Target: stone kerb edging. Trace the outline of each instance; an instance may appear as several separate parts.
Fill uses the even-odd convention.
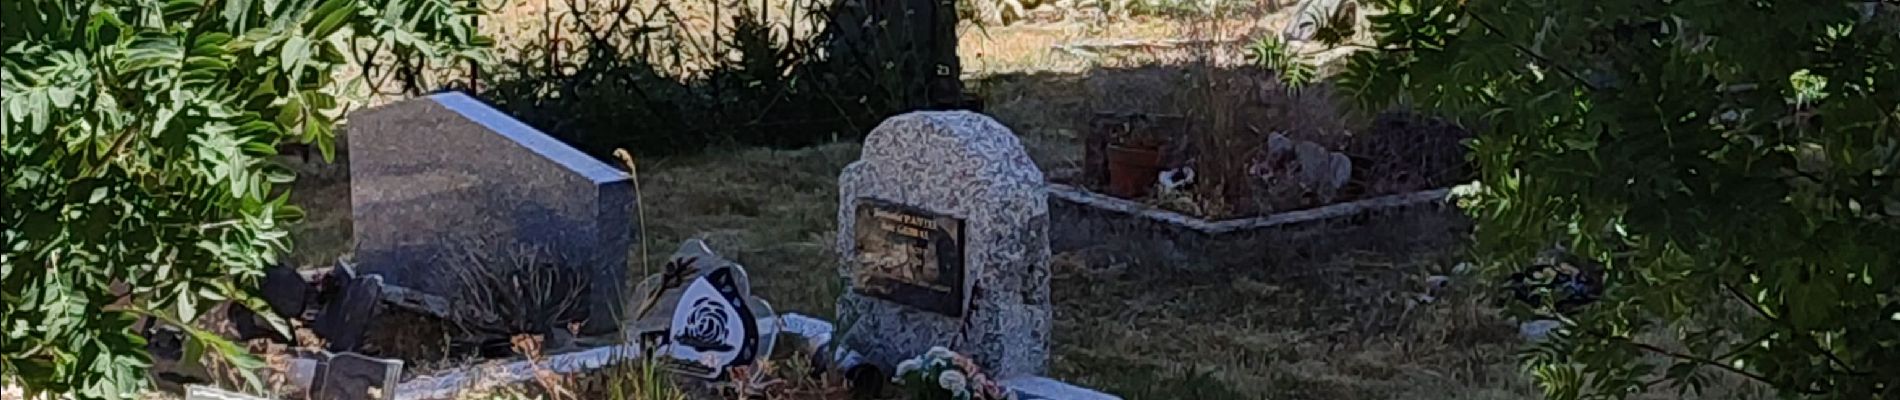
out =
[[[1450,188],[1443,188],[1391,195],[1334,204],[1301,210],[1276,213],[1259,217],[1222,220],[1209,220],[1129,200],[1098,193],[1066,184],[1048,183],[1048,195],[1065,201],[1105,210],[1113,211],[1190,229],[1204,234],[1215,235],[1328,220],[1358,214],[1369,211],[1404,207],[1446,201],[1450,194]]]
[[[619,362],[638,359],[641,350],[635,345],[616,345],[551,356],[538,363],[523,360],[499,365],[482,365],[468,366],[408,380],[398,385],[393,400],[428,400],[453,399],[462,394],[533,381],[537,368],[563,375],[596,371]],[[1118,397],[1039,376],[1028,376],[1004,380],[1001,384],[1019,393],[1019,399],[1120,400]],[[830,343],[833,331],[833,324],[820,319],[799,314],[783,314],[778,318],[784,331],[794,333],[803,338],[808,348],[822,349]]]
[[[525,360],[501,364],[473,365],[413,378],[398,385],[394,400],[421,400],[454,399],[461,393],[482,391],[504,386],[526,383],[534,380],[537,369],[564,375],[593,372],[620,362],[639,359],[642,351],[638,345],[612,345],[575,352],[549,356],[538,363]],[[786,332],[792,332],[805,339],[807,345],[819,348],[830,341],[832,328],[828,322],[800,314],[787,314],[777,317]]]

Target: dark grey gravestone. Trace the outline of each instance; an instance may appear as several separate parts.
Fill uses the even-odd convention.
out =
[[[631,220],[637,203],[626,174],[514,119],[463,93],[442,93],[353,113],[348,144],[352,160],[351,169],[355,256],[364,273],[382,274],[388,283],[446,297],[452,286],[437,258],[467,250],[448,238],[478,236],[504,244],[511,242],[549,249],[576,268],[587,268],[591,282],[588,334],[615,330],[631,245],[637,232]]]
[[[1048,212],[1044,176],[1026,154],[1015,135],[993,119],[975,112],[915,112],[894,117],[881,124],[866,138],[860,160],[848,165],[840,176],[838,251],[842,258],[839,272],[850,287],[839,298],[837,313],[845,324],[844,345],[887,372],[898,363],[940,345],[972,357],[995,377],[1038,375],[1047,363],[1050,328]]]

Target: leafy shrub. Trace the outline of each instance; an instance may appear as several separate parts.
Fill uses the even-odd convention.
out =
[[[1312,82],[1316,77],[1317,72],[1315,67],[1305,62],[1277,35],[1263,35],[1248,46],[1247,57],[1250,63],[1259,68],[1274,72],[1282,82],[1291,87],[1297,88]]]
[[[0,42],[7,46],[0,72],[0,140],[3,144],[5,198],[0,220],[6,246],[0,269],[7,323],[0,344],[0,371],[23,384],[31,396],[52,393],[90,399],[127,397],[142,388],[150,359],[143,339],[131,328],[138,318],[155,318],[184,328],[220,301],[235,299],[258,311],[267,308],[248,292],[264,269],[291,245],[285,227],[301,215],[277,185],[291,181],[292,173],[272,160],[275,145],[292,139],[314,144],[328,157],[341,86],[332,77],[358,39],[432,59],[471,55],[482,40],[472,31],[472,10],[449,2],[394,0],[290,0],[266,2],[185,0],[76,2],[23,0],[0,4]],[[193,328],[183,362],[196,362],[206,348],[233,358],[240,370],[262,364],[231,343]]]
[[[446,258],[448,280],[452,286],[450,299],[455,307],[447,318],[459,331],[464,344],[480,350],[486,355],[508,356],[510,340],[519,335],[545,335],[551,342],[549,351],[553,351],[570,344],[574,331],[573,327],[585,319],[588,313],[587,306],[592,281],[587,271],[568,265],[550,251],[530,246],[500,249],[488,247],[485,241],[472,240],[464,253]]]
[[[1367,131],[1352,136],[1347,152],[1358,162],[1354,172],[1356,179],[1368,186],[1363,189],[1368,196],[1373,196],[1448,187],[1469,182],[1473,177],[1465,141],[1471,135],[1467,130],[1450,122],[1414,113],[1393,111],[1382,113],[1375,117]]]
[[[1395,99],[1456,116],[1477,135],[1472,145],[1480,182],[1460,189],[1460,202],[1476,220],[1476,251],[1491,272],[1511,272],[1557,241],[1584,259],[1604,263],[1607,289],[1601,301],[1566,317],[1545,306],[1527,312],[1564,320],[1566,327],[1524,358],[1551,398],[1620,397],[1663,388],[1699,392],[1717,373],[1760,381],[1788,396],[1849,399],[1900,398],[1900,376],[1891,372],[1900,357],[1900,252],[1890,239],[1900,234],[1900,123],[1900,8],[1889,2],[1568,1],[1379,0],[1384,13],[1370,17],[1379,50],[1353,55],[1341,84],[1374,108]]]

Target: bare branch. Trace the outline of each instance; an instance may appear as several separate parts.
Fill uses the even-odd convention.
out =
[[[1519,52],[1535,59],[1541,64],[1552,68],[1567,76],[1574,81],[1592,91],[1601,90],[1574,71],[1544,56],[1513,40],[1506,38],[1508,43]],[[1480,15],[1466,8],[1465,13],[1487,29],[1503,37],[1504,31]]]
[[[1822,354],[1845,373],[1857,376],[1867,376],[1867,373],[1857,371],[1852,368],[1832,351],[1820,346],[1819,339],[1809,332],[1801,332],[1801,335],[1808,338],[1807,343],[1816,351]],[[1738,299],[1763,318],[1768,320],[1772,323],[1786,327],[1791,331],[1795,331],[1792,326],[1781,320],[1770,315],[1765,308],[1746,296],[1732,285],[1724,284],[1723,286],[1726,291]]]

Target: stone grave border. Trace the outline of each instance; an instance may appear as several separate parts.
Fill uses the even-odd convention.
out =
[[[487,390],[505,386],[526,384],[535,380],[537,368],[563,375],[596,371],[621,362],[638,359],[641,349],[636,345],[612,345],[545,357],[539,364],[525,360],[501,364],[470,365],[417,377],[401,382],[395,388],[391,400],[440,400],[455,399],[462,394]],[[1119,397],[1040,376],[1026,376],[1006,379],[999,383],[1018,394],[1018,399],[1119,400]],[[803,345],[811,349],[824,349],[832,342],[833,324],[818,318],[789,312],[778,317],[785,330],[803,338]],[[188,386],[187,400],[253,400],[261,397],[201,385]],[[856,357],[842,355],[847,363]]]
[[[1097,247],[1124,256],[1159,253],[1167,262],[1226,258],[1248,262],[1285,256],[1338,253],[1391,246],[1441,246],[1460,239],[1457,234],[1471,224],[1450,200],[1451,188],[1432,189],[1363,199],[1254,217],[1218,220],[1202,218],[1096,192],[1070,184],[1051,182],[1047,183],[1051,218],[1051,249],[1060,252]],[[1115,242],[1126,246],[1100,246]]]
[[[413,378],[398,385],[393,400],[428,400],[453,399],[463,392],[486,390],[502,386],[524,384],[535,380],[536,363],[528,361],[517,361],[499,365],[472,365]],[[638,359],[641,349],[636,345],[613,345],[546,357],[539,367],[558,374],[569,374],[595,371],[620,362]],[[1026,376],[1003,380],[1000,384],[1018,393],[1020,399],[1120,400],[1119,397],[1072,385],[1041,376]],[[811,349],[824,349],[832,342],[833,324],[818,318],[789,312],[778,317],[785,330],[803,338],[803,345]],[[846,355],[846,362],[854,358]]]

